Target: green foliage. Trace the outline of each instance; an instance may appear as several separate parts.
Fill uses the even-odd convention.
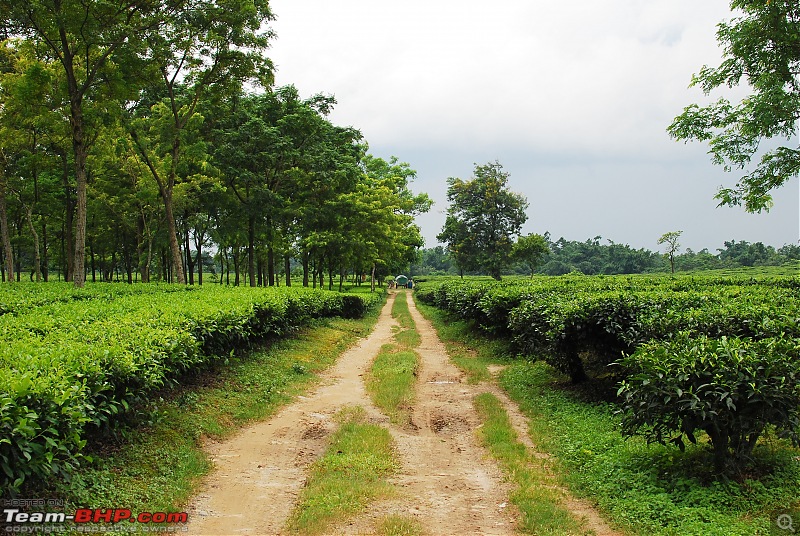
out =
[[[582,242],[578,241],[569,241],[563,238],[553,241],[548,238],[550,253],[545,259],[538,272],[547,275],[563,275],[573,272],[578,272],[588,275],[634,274],[660,270],[661,266],[661,260],[658,254],[645,249],[634,249],[627,245],[615,243],[609,239],[606,244],[600,242],[601,237],[597,236]]]
[[[723,49],[724,61],[716,68],[705,66],[692,78],[692,85],[701,87],[706,96],[719,87],[733,87],[746,83],[751,92],[736,105],[723,97],[708,106],[689,105],[673,122],[667,131],[676,139],[708,141],[714,164],[723,165],[726,170],[746,167],[763,146],[762,141],[781,137],[787,139],[796,135],[800,94],[797,72],[800,67],[800,14],[794,1],[732,0],[731,7],[740,16],[718,25],[717,39]],[[744,175],[735,188],[722,188],[716,196],[721,205],[742,205],[750,212],[768,210],[772,203],[770,191],[781,186],[800,172],[800,153],[793,147],[779,146],[763,153],[755,169]]]
[[[619,390],[623,401],[622,410],[625,414],[622,431],[626,435],[643,435],[648,442],[673,443],[684,449],[686,441],[697,443],[696,434],[703,430],[708,436],[714,449],[715,467],[720,472],[739,468],[749,460],[757,441],[769,427],[773,427],[778,436],[788,438],[796,445],[800,445],[800,339],[784,339],[770,338],[755,341],[724,337],[718,340],[682,334],[667,342],[644,345],[621,361],[621,365],[629,371]]]
[[[149,397],[141,411],[147,416],[145,421],[115,430],[116,439],[88,443],[85,452],[93,458],[91,463],[84,461],[68,482],[52,479],[35,486],[25,486],[25,495],[64,498],[66,510],[94,504],[123,504],[135,511],[179,511],[196,491],[198,480],[212,468],[204,448],[206,438],[223,439],[237,433],[243,425],[269,417],[295,394],[303,392],[314,385],[316,374],[330,366],[338,356],[360,338],[368,334],[379,313],[373,309],[365,319],[353,320],[327,318],[318,320],[289,337],[283,337],[237,355],[226,364],[190,377],[186,383],[168,391],[162,390]]]
[[[503,171],[498,161],[481,166],[476,164],[473,178],[467,181],[457,178],[449,178],[447,196],[450,203],[444,228],[437,239],[448,244],[448,249],[462,270],[477,268],[485,269],[493,278],[500,280],[502,270],[510,264],[513,246],[513,237],[519,234],[522,226],[527,219],[525,211],[529,205],[524,197],[508,190],[507,185],[509,174]]]
[[[542,279],[528,283],[447,282],[418,289],[417,297],[477,323],[483,330],[511,337],[519,352],[534,359],[543,359],[577,383],[592,378],[623,380],[619,393],[624,398],[625,434],[643,434],[650,442],[673,443],[683,448],[685,439],[695,443],[701,430],[711,439],[718,471],[742,467],[765,430],[774,429],[797,445],[800,421],[800,304],[797,278],[738,279],[734,278],[566,278]]]
[[[669,259],[671,270],[671,272],[675,273],[675,255],[679,252],[680,248],[679,238],[683,231],[674,231],[670,232],[667,232],[658,239],[658,244],[667,244],[667,250],[664,255]]]
[[[627,245],[612,242],[602,243],[599,236],[585,241],[569,241],[561,238],[553,242],[547,233],[542,237],[546,240],[549,252],[537,262],[535,273],[554,276],[578,272],[587,275],[641,274],[671,271],[668,260],[656,252],[645,249],[634,249]],[[687,248],[682,254],[676,250],[674,254],[675,271],[690,271],[775,266],[776,270],[773,275],[785,275],[798,272],[797,263],[800,259],[800,245],[787,244],[777,249],[763,243],[731,240],[724,242],[724,247],[716,249],[717,253],[712,253],[707,249],[696,251]],[[415,275],[455,275],[459,273],[455,266],[457,252],[447,252],[441,246],[421,251],[420,260],[414,265]],[[531,266],[519,261],[503,274],[531,274]],[[477,275],[485,272],[467,264],[459,264],[468,275]],[[783,272],[776,267],[784,267]]]
[[[535,269],[547,255],[550,251],[547,240],[544,236],[536,234],[531,234],[519,237],[514,245],[513,251],[513,255],[515,259],[527,265],[532,276]]]
[[[420,300],[439,306],[465,319],[474,320],[485,331],[511,336],[520,353],[544,359],[577,382],[585,380],[588,373],[597,376],[616,372],[608,366],[620,357],[622,352],[631,353],[644,342],[667,340],[679,331],[716,338],[730,336],[760,339],[772,337],[800,336],[797,278],[766,278],[762,280],[688,277],[677,278],[589,278],[567,277],[543,278],[528,282],[493,283],[452,281],[430,286],[421,285],[416,294]]]
[[[647,446],[641,438],[624,439],[619,432],[619,418],[613,405],[588,403],[563,386],[563,379],[542,363],[517,362],[501,375],[501,384],[529,417],[537,444],[557,457],[563,469],[564,478],[575,492],[592,500],[610,521],[629,530],[633,534],[718,536],[739,535],[743,536],[775,534],[776,513],[798,508],[797,489],[800,484],[800,464],[796,451],[773,439],[757,446],[753,454],[755,467],[735,480],[720,481],[714,478],[707,450],[701,446],[688,445],[684,452],[659,445]]]
[[[60,275],[82,287],[86,273],[107,281],[124,272],[131,283],[137,268],[144,283],[154,279],[193,284],[195,270],[215,273],[218,265],[239,284],[243,267],[250,285],[273,285],[282,267],[289,282],[293,270],[303,270],[305,286],[328,272],[331,279],[352,269],[360,275],[409,264],[424,241],[412,217],[431,208],[427,194],[412,194],[409,185],[416,172],[393,157],[388,161],[368,155],[361,133],[353,127],[337,127],[327,118],[335,104],[334,96],[318,94],[302,99],[293,85],[273,89],[273,66],[265,51],[274,35],[267,23],[274,18],[267,0],[139,2],[123,6],[97,1],[32,2],[25,6],[13,1],[0,0],[5,41],[0,49],[0,223],[5,277],[30,268],[38,280],[57,267]],[[207,252],[217,250],[217,265]]]
[[[586,400],[586,391],[569,385],[569,380],[545,364],[518,360],[507,364],[499,379],[501,385],[527,416],[529,433],[538,450],[549,453],[558,479],[570,488],[574,495],[585,498],[597,506],[602,517],[628,534],[741,536],[779,534],[775,524],[778,515],[788,512],[796,516],[800,511],[797,490],[800,485],[800,451],[770,434],[754,448],[752,466],[734,479],[717,479],[713,471],[712,454],[704,445],[687,445],[684,451],[656,444],[648,445],[642,437],[624,438],[620,433],[618,405]],[[473,325],[440,311],[431,316],[445,345],[462,347],[461,353],[497,355],[495,339],[478,336]],[[514,453],[513,445],[503,452]]]
[[[121,5],[103,1],[80,2],[73,0],[54,2],[37,0],[23,4],[10,0],[1,0],[0,17],[6,36],[29,39],[44,57],[54,65],[58,65],[64,77],[63,84],[58,84],[62,117],[69,117],[75,180],[75,223],[74,278],[76,286],[83,287],[85,276],[85,259],[89,152],[106,125],[117,119],[123,103],[132,100],[141,87],[131,83],[126,77],[143,65],[137,56],[149,50],[147,42],[163,28],[164,14],[183,10],[185,3],[150,2]],[[70,233],[72,224],[71,213],[73,209],[68,201],[67,206]],[[55,149],[62,154],[65,169],[67,165],[66,151]]]
[[[238,289],[207,287],[200,289],[185,287],[169,292],[156,292],[157,286],[115,287],[123,290],[116,294],[111,285],[97,287],[98,294],[93,297],[93,288],[74,290],[65,285],[54,285],[46,289],[87,299],[43,303],[36,307],[17,306],[18,310],[0,316],[0,468],[0,487],[14,493],[28,478],[68,478],[79,465],[87,434],[108,431],[151,391],[174,383],[182,373],[228,357],[232,351],[262,338],[285,335],[312,318],[324,316],[355,316],[354,306],[359,313],[382,298],[375,293],[354,298],[337,293],[307,289]],[[16,296],[22,287],[3,288],[0,294]]]
[[[259,250],[275,253],[302,259],[307,278],[310,263],[317,275],[329,271],[331,286],[334,271],[354,266],[361,274],[374,269],[406,265],[422,242],[419,229],[413,222],[413,215],[428,210],[430,201],[425,194],[413,195],[408,187],[416,172],[394,158],[388,161],[367,154],[359,130],[334,126],[327,117],[336,102],[332,96],[316,95],[303,100],[294,86],[285,86],[259,95],[246,94],[217,108],[221,117],[210,123],[214,148],[214,165],[220,170],[227,188],[227,202],[216,211],[218,240],[228,246],[247,245],[247,271],[253,284]]]

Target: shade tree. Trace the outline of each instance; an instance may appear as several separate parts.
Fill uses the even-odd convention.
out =
[[[447,196],[449,203],[445,225],[437,239],[447,244],[448,249],[462,269],[478,268],[486,270],[494,279],[501,280],[501,271],[510,264],[515,236],[519,235],[523,224],[527,221],[528,202],[523,195],[508,190],[509,173],[505,172],[498,161],[476,166],[472,179],[449,178]]]
[[[261,29],[273,17],[266,0],[239,0],[232,2],[206,0],[189,3],[165,16],[159,31],[150,33],[137,65],[145,66],[140,98],[131,111],[135,119],[128,123],[131,135],[158,186],[164,205],[172,258],[178,283],[185,283],[173,199],[176,184],[185,178],[180,174],[181,160],[188,152],[197,151],[198,146],[188,139],[198,127],[197,122],[201,117],[198,106],[203,98],[222,98],[236,93],[245,82],[269,86],[272,79],[272,64],[264,54],[272,32]],[[152,95],[163,95],[159,102],[151,103]],[[140,133],[147,130],[149,142]],[[188,248],[185,256],[191,266]]]
[[[0,47],[0,141],[3,148],[1,160],[3,183],[0,189],[0,212],[7,211],[9,201],[18,207],[24,218],[33,250],[32,273],[36,280],[47,280],[48,242],[48,224],[55,219],[59,205],[59,184],[62,179],[62,160],[60,155],[65,154],[68,146],[68,126],[63,116],[58,89],[63,80],[53,63],[42,60],[31,42],[15,39],[5,41]],[[8,232],[8,218],[0,214],[5,256],[13,270],[13,259]]]
[[[375,270],[409,261],[423,242],[412,217],[431,207],[427,195],[411,193],[412,168],[394,157],[387,161],[370,156],[357,129],[333,125],[327,117],[336,100],[323,94],[301,99],[293,86],[254,93],[255,84],[270,88],[272,65],[263,53],[272,35],[265,25],[272,17],[266,0],[133,2],[114,13],[107,2],[33,1],[28,8],[0,0],[5,34],[22,38],[0,55],[0,126],[5,140],[0,158],[0,225],[2,229],[4,268],[10,274],[22,265],[47,268],[48,229],[55,227],[62,243],[58,254],[65,277],[82,286],[88,271],[108,280],[124,270],[127,281],[159,279],[191,283],[195,266],[202,267],[203,251],[213,242],[226,268],[232,263],[237,274],[246,265],[249,284],[276,284],[276,259],[282,259],[288,279],[292,257],[302,261],[307,285],[310,273]],[[27,77],[27,91],[19,100],[19,114],[6,96],[13,80]],[[39,70],[20,69],[21,57]],[[35,259],[39,233],[41,237],[41,263]]]
[[[513,255],[514,259],[526,265],[530,272],[531,278],[536,269],[550,252],[547,239],[542,235],[531,233],[531,234],[519,236],[513,248]]]
[[[22,2],[15,0],[0,0],[0,20],[8,36],[30,39],[40,45],[50,59],[61,66],[64,76],[63,95],[70,128],[75,181],[75,211],[74,282],[77,287],[84,286],[87,203],[87,177],[89,153],[99,134],[98,130],[109,113],[115,113],[113,103],[126,99],[132,88],[125,84],[119,84],[119,67],[131,58],[131,51],[143,46],[146,36],[159,27],[164,17],[180,7],[181,2],[133,0],[122,4],[97,0],[33,0]]]
[[[663,234],[658,240],[658,245],[665,245],[665,255],[670,263],[671,272],[675,273],[675,256],[679,251],[681,246],[679,242],[679,239],[683,231],[673,231]]]

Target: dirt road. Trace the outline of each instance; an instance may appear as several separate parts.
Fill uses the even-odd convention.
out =
[[[462,384],[462,373],[450,363],[444,347],[429,322],[420,315],[409,297],[409,307],[421,337],[421,344],[417,349],[420,360],[412,425],[401,428],[394,425],[373,405],[361,379],[382,346],[392,342],[395,322],[391,315],[393,299],[406,299],[405,290],[390,296],[371,335],[342,355],[335,366],[325,373],[321,385],[311,394],[301,397],[268,420],[248,428],[232,439],[208,446],[216,468],[206,479],[202,490],[190,506],[190,533],[203,535],[224,534],[281,535],[305,479],[305,470],[325,449],[328,435],[335,429],[333,415],[344,406],[358,405],[366,409],[370,421],[390,429],[403,467],[392,481],[399,490],[395,498],[376,502],[363,514],[331,529],[331,534],[366,534],[374,532],[376,522],[390,514],[412,518],[430,535],[461,534],[514,534],[516,513],[508,498],[509,489],[499,469],[477,442],[475,430],[480,424],[471,401],[475,395],[487,391],[498,392],[494,386]],[[524,418],[515,410],[510,417],[523,429],[517,432],[526,437]],[[590,525],[598,534],[611,534],[598,518]],[[590,511],[577,513],[590,518],[595,515]]]

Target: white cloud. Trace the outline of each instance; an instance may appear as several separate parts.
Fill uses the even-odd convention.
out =
[[[520,2],[426,1],[385,2],[306,0],[278,0],[271,3],[279,18],[274,25],[279,35],[272,52],[279,67],[279,83],[294,82],[304,91],[335,92],[340,103],[335,118],[352,123],[380,143],[468,143],[512,143],[558,151],[568,147],[600,152],[615,151],[663,136],[666,122],[686,99],[685,90],[693,70],[719,57],[713,34],[714,26],[726,11],[726,3],[720,0],[643,2],[637,1]]]
[[[682,199],[696,201],[683,207],[698,229],[704,228],[703,214],[695,205],[706,206],[708,218],[717,218],[713,193],[722,182],[732,185],[737,179],[710,165],[703,144],[677,144],[667,137],[666,128],[685,105],[705,99],[699,89],[687,89],[692,76],[705,64],[718,65],[721,54],[715,39],[716,24],[731,17],[728,0],[575,0],[571,2],[503,0],[488,3],[475,0],[406,0],[398,3],[381,0],[271,0],[271,7],[278,16],[272,55],[278,67],[277,84],[295,83],[303,94],[334,93],[339,103],[331,119],[360,129],[372,148],[404,159],[420,172],[417,188],[431,193],[438,203],[427,227],[435,227],[445,205],[442,185],[446,176],[469,176],[473,163],[499,159],[530,195],[537,195],[530,181],[547,182],[547,172],[564,186],[547,183],[550,196],[581,207],[582,213],[567,225],[563,207],[545,214],[544,228],[587,229],[609,228],[631,236],[608,236],[617,241],[633,240],[637,230],[630,225],[609,225],[607,219],[631,206],[644,207],[659,193],[648,190],[680,168]],[[781,214],[760,218],[774,223],[772,232],[780,243],[797,230],[796,187]],[[770,224],[759,227],[746,214],[724,235],[727,240],[751,228],[768,229]],[[430,244],[439,229],[424,229]],[[681,212],[680,204],[670,208],[673,215]],[[604,206],[598,206],[598,192],[602,192]],[[721,230],[703,240],[716,240]],[[673,162],[684,167],[666,169]],[[581,190],[576,184],[592,185]]]

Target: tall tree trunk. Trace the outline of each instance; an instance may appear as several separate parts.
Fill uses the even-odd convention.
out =
[[[309,270],[310,252],[303,252],[302,255],[303,280],[303,287],[309,287]]]
[[[121,234],[122,244],[122,260],[125,271],[126,280],[128,284],[133,284],[133,256],[131,251],[130,234],[125,232],[122,228],[117,231]]]
[[[267,249],[266,266],[267,284],[271,287],[275,286],[275,265],[274,242],[273,220],[271,216],[268,216],[266,220],[267,240]]]
[[[240,286],[240,276],[241,254],[240,248],[241,247],[237,246],[232,249],[232,253],[234,265],[234,286]]]
[[[21,247],[19,244],[21,242],[22,230],[22,225],[17,222],[16,228],[17,232],[18,240],[18,244],[16,249],[16,254],[14,255],[15,263],[15,269],[16,281],[20,283],[21,277],[21,273],[22,269],[21,262]]]
[[[49,278],[49,260],[47,230],[47,225],[43,218],[42,225],[42,274],[44,282],[48,282]]]
[[[172,252],[166,251],[164,252],[165,260],[165,265],[167,268],[167,281],[170,285],[174,282],[174,278],[173,263],[171,253]]]
[[[32,207],[28,206],[25,206],[26,219],[28,223],[29,229],[33,237],[34,253],[34,265],[35,281],[40,282],[42,278],[39,236],[33,223],[32,212]]]
[[[61,264],[59,268],[59,280],[64,279],[62,280],[67,281],[67,264],[65,240],[65,234],[66,234],[64,222],[62,220],[61,229],[61,234],[59,244],[60,244]]]
[[[291,287],[291,266],[290,257],[287,253],[284,257],[285,280],[286,287]]]
[[[150,272],[153,254],[152,250],[153,242],[153,237],[148,235],[148,246],[147,259],[146,263],[142,272],[142,281],[146,283],[150,283]]]
[[[66,68],[68,92],[70,99],[70,120],[74,158],[76,185],[76,211],[73,283],[75,287],[80,288],[84,286],[86,277],[85,268],[87,216],[87,178],[86,167],[88,155],[88,145],[85,139],[83,109],[82,111],[83,94],[78,88],[73,65],[73,57],[65,55],[61,60]]]
[[[172,189],[168,187],[163,190],[162,197],[164,202],[171,257],[171,264],[174,271],[176,284],[186,285],[186,280],[183,271],[183,261],[179,242],[178,241],[178,233],[173,210]]]
[[[198,270],[198,285],[202,286],[203,282],[203,273],[202,252],[202,242],[196,244],[196,263]]]
[[[203,266],[202,247],[206,238],[206,231],[207,227],[203,228],[199,225],[194,228],[194,241],[196,249],[196,259],[195,263],[198,270],[198,284],[202,286],[203,282]],[[206,225],[211,224],[211,216],[206,216]]]
[[[255,247],[254,243],[255,241],[255,216],[250,215],[248,219],[248,244],[247,248],[248,258],[248,265],[249,285],[254,288],[257,284],[256,279],[256,270]]]
[[[111,283],[116,277],[117,283],[119,280],[117,269],[116,258],[117,250],[115,246],[112,250],[112,254],[110,263],[108,267],[107,274],[107,280]]]
[[[225,264],[225,284],[229,286],[230,286],[230,258],[227,252],[227,248],[225,248],[224,260]],[[222,284],[222,281],[220,281],[220,284]]]
[[[194,285],[194,262],[191,255],[190,246],[190,236],[189,227],[187,222],[188,218],[188,211],[184,211],[184,223],[186,226],[185,235],[185,246],[187,271],[188,277],[189,285]]]
[[[13,255],[8,224],[6,201],[6,185],[4,171],[0,169],[0,183],[0,234],[2,237],[2,243],[5,265],[5,273],[7,277],[6,281],[10,283],[14,281],[14,268]]]
[[[66,267],[64,279],[68,282],[73,282],[74,278],[74,262],[75,258],[74,251],[74,244],[75,242],[73,233],[74,227],[75,203],[72,194],[72,189],[70,183],[69,165],[67,152],[61,153],[62,163],[62,183],[65,194],[65,213],[64,236]]]
[[[137,242],[137,251],[136,253],[138,261],[138,267],[142,283],[148,282],[144,257],[144,252],[146,236],[146,226],[143,213],[138,215],[137,222],[136,238]]]
[[[371,292],[375,292],[376,286],[375,276],[376,270],[376,265],[377,264],[373,263],[371,273]]]
[[[76,153],[76,160],[81,160],[82,164],[76,164],[76,212],[74,257],[73,270],[73,280],[75,288],[82,288],[85,284],[85,258],[87,207],[87,189],[85,163],[87,154],[83,154],[79,157]],[[75,150],[83,150],[83,146]]]
[[[93,249],[91,241],[89,245],[90,255],[90,260],[92,283],[96,282],[95,269],[96,269],[95,260],[94,247]]]
[[[129,132],[140,155],[146,164],[158,186],[160,195],[164,204],[171,260],[171,264],[175,274],[175,279],[178,284],[186,284],[185,275],[183,269],[183,261],[173,207],[173,194],[176,175],[175,168],[179,159],[180,147],[180,142],[177,138],[173,143],[172,156],[172,169],[167,177],[163,178],[158,171],[134,128],[130,128]]]
[[[271,242],[268,246],[267,255],[267,265],[268,279],[268,283],[270,287],[275,286],[275,260],[274,250]]]

